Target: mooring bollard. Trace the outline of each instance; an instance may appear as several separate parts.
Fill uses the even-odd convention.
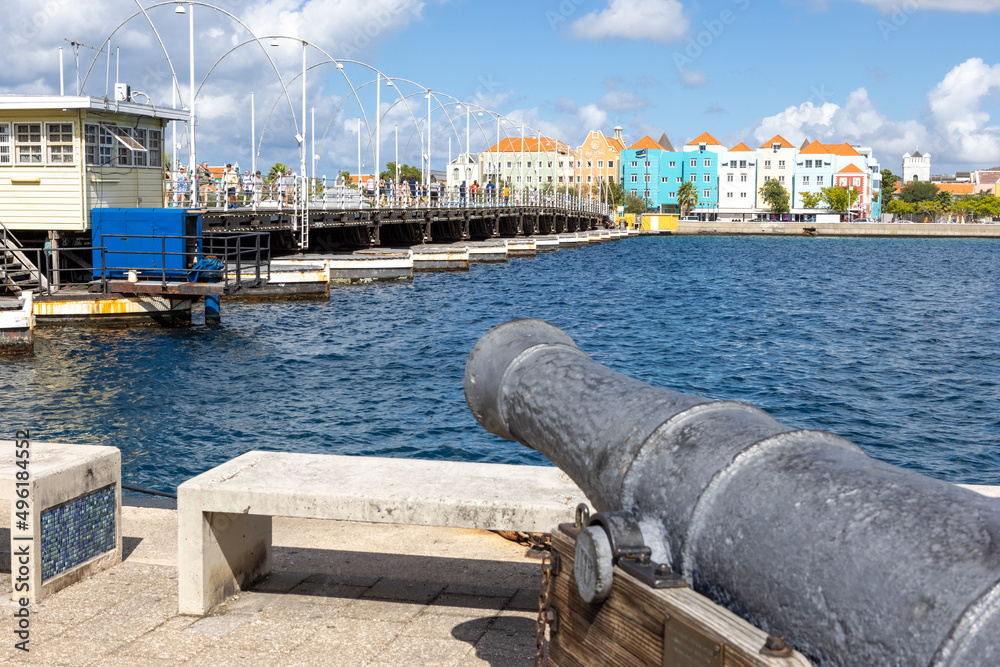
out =
[[[826,432],[790,429],[754,406],[734,401],[716,401],[654,387],[594,363],[564,332],[540,320],[516,320],[495,328],[480,340],[466,362],[465,397],[476,420],[490,432],[537,449],[570,476],[602,515],[620,518],[649,550],[654,561],[669,564],[699,591],[768,632],[786,637],[793,647],[823,665],[952,665],[992,667],[1000,663],[1000,502],[938,480],[871,459],[850,441]]]

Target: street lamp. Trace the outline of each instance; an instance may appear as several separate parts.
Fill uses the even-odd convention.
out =
[[[189,52],[190,92],[189,119],[189,164],[192,171],[192,203],[199,202],[199,182],[196,155],[195,122],[196,118],[195,105],[194,50],[194,30],[193,3],[188,3],[187,11],[181,3],[175,9],[175,14],[183,15],[187,13],[189,20]]]

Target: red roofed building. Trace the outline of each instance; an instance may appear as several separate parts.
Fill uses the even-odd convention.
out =
[[[845,167],[837,172],[834,177],[835,185],[852,190],[856,190],[860,196],[850,208],[850,214],[866,217],[871,213],[871,202],[869,198],[868,173],[851,162]]]
[[[775,179],[790,193],[794,191],[793,181],[798,149],[780,135],[776,135],[768,141],[763,143],[756,152],[757,172],[756,192],[760,190],[768,180]]]
[[[756,152],[742,141],[720,157],[718,177],[719,183],[719,208],[721,212],[730,214],[722,219],[741,221],[756,217],[755,207],[757,203],[756,178]]]
[[[560,187],[565,187],[574,181],[575,156],[569,146],[562,142],[545,137],[506,138],[479,154],[479,171],[485,182],[492,181],[501,187],[508,182],[513,189],[523,188],[531,190],[550,184]]]

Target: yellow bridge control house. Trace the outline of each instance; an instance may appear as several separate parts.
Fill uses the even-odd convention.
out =
[[[170,121],[187,119],[187,112],[132,102],[82,96],[46,96],[0,95],[0,219],[10,231],[86,232],[90,226],[90,211],[94,208],[163,207],[164,186],[164,130]]]

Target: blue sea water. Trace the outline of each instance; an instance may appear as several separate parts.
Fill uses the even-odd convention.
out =
[[[737,399],[755,404],[790,426],[830,430],[856,442],[873,457],[953,482],[1000,484],[1000,315],[997,305],[1000,242],[986,240],[685,237],[645,237],[568,250],[498,265],[474,265],[468,273],[419,274],[412,283],[335,287],[328,302],[224,303],[221,328],[131,329],[63,328],[37,330],[34,358],[0,361],[0,438],[29,427],[35,440],[115,445],[122,450],[125,482],[168,492],[188,478],[252,449],[539,464],[545,462],[536,452],[488,434],[477,425],[465,405],[462,384],[465,357],[489,328],[516,317],[541,317],[564,329],[597,361],[653,384],[718,399]]]

